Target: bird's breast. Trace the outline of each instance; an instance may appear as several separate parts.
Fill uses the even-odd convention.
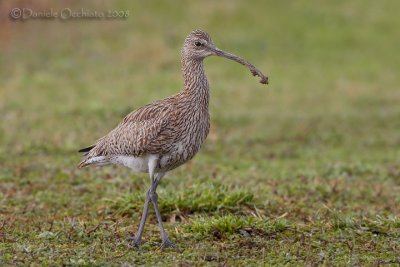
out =
[[[210,121],[208,110],[197,110],[197,112],[187,112],[176,125],[175,131],[176,131],[174,140],[170,147],[170,150],[160,158],[160,168],[169,170],[177,167],[192,159],[198,151],[209,133]]]

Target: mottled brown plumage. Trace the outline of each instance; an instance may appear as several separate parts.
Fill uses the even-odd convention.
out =
[[[145,106],[127,115],[118,126],[105,136],[101,138],[92,146],[81,150],[85,157],[78,167],[84,167],[90,165],[121,164],[136,170],[150,173],[152,183],[147,195],[144,210],[138,232],[133,239],[133,246],[139,246],[147,213],[149,201],[153,202],[156,213],[160,226],[163,241],[162,248],[173,246],[162,226],[161,217],[158,210],[156,187],[165,173],[183,164],[194,157],[208,134],[210,126],[210,118],[208,110],[209,100],[209,84],[203,68],[203,59],[208,56],[215,55],[234,60],[248,67],[253,74],[261,77],[261,83],[267,83],[267,78],[260,71],[247,61],[216,48],[208,34],[199,30],[190,33],[185,40],[182,50],[182,70],[184,82],[183,90],[177,94]]]

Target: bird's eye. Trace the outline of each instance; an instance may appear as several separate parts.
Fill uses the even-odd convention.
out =
[[[198,41],[197,42],[196,40],[195,45],[198,47],[202,46],[202,43]]]

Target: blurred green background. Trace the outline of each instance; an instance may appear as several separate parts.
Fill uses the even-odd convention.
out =
[[[400,48],[400,2],[396,1],[170,1],[39,1],[0,1],[0,217],[2,222],[0,255],[7,264],[34,262],[45,264],[121,264],[129,262],[141,264],[182,264],[243,265],[267,263],[272,264],[369,264],[398,263],[400,194],[400,92],[399,88]],[[218,47],[248,60],[270,77],[270,85],[262,86],[242,65],[213,56],[204,61],[211,88],[210,110],[212,123],[211,132],[202,150],[194,160],[170,174],[161,185],[160,199],[169,230],[183,251],[177,254],[157,251],[158,234],[155,219],[151,217],[144,237],[148,242],[140,252],[128,250],[124,238],[136,229],[148,177],[117,167],[76,170],[80,158],[76,150],[91,143],[108,132],[130,111],[152,101],[174,94],[182,88],[180,68],[180,50],[186,34],[195,29],[203,29],[209,33]],[[108,20],[72,19],[42,19],[10,20],[8,13],[14,7],[29,8],[35,11],[52,10],[129,11],[129,18]],[[214,202],[195,194],[200,189],[222,197]],[[220,202],[233,193],[246,197],[247,201]],[[82,225],[100,225],[93,236]],[[247,228],[263,230],[263,235],[254,230],[247,237],[240,234]],[[283,218],[284,231],[273,223]],[[81,222],[82,235],[71,221]],[[221,239],[215,237],[215,228],[223,234]],[[75,233],[68,240],[65,228]],[[110,224],[116,227],[113,235],[109,230]]]

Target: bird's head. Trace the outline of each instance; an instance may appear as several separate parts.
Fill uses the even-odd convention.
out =
[[[214,54],[215,46],[211,39],[210,35],[204,31],[198,30],[194,30],[186,37],[182,51],[182,55],[184,58],[197,59],[201,60],[206,57]]]
[[[267,84],[268,82],[268,77],[264,76],[255,66],[245,60],[230,53],[224,51],[216,47],[212,41],[210,35],[204,31],[198,30],[193,30],[186,38],[182,50],[182,56],[183,60],[202,60],[207,57],[213,55],[226,58],[237,62],[248,67],[253,75],[261,77],[260,83]]]

